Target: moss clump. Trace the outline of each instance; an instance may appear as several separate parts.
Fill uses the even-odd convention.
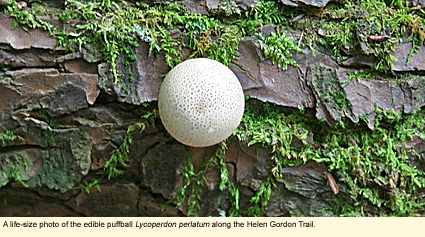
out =
[[[102,171],[97,172],[100,176],[92,181],[88,182],[84,181],[84,184],[75,188],[86,191],[87,193],[91,192],[88,190],[92,187],[95,187],[100,190],[99,182],[104,178],[107,177],[110,179],[116,178],[124,173],[124,170],[120,168],[128,167],[127,163],[131,160],[128,156],[130,144],[132,143],[134,131],[139,128],[141,133],[145,130],[148,125],[155,126],[155,119],[160,117],[159,116],[157,109],[152,109],[152,111],[148,112],[143,116],[142,115],[143,122],[138,122],[134,124],[128,126],[126,134],[122,143],[119,147],[112,151],[110,159],[106,163]]]
[[[235,184],[230,182],[228,175],[228,170],[226,164],[225,152],[230,140],[228,139],[219,143],[217,149],[211,158],[206,156],[197,174],[194,171],[194,167],[192,163],[192,151],[188,150],[189,154],[186,161],[186,164],[183,170],[183,176],[184,180],[176,194],[177,207],[181,206],[187,199],[188,209],[187,216],[198,216],[201,209],[202,193],[202,189],[207,183],[206,172],[216,166],[220,173],[221,180],[219,186],[220,191],[224,191],[227,187],[230,198],[231,207],[228,211],[228,216],[240,216],[239,197],[239,190]]]
[[[418,46],[424,43],[425,36],[422,19],[425,13],[419,8],[409,7],[407,3],[401,5],[401,1],[392,1],[388,3],[384,1],[368,0],[360,1],[346,1],[343,5],[335,4],[331,4],[327,7],[319,10],[313,10],[309,13],[312,17],[299,22],[294,25],[295,28],[303,30],[306,36],[305,43],[310,45],[318,43],[333,49],[334,58],[340,63],[346,59],[346,52],[353,49],[359,50],[366,55],[373,55],[379,60],[371,67],[375,70],[384,71],[390,70],[393,65],[393,61],[397,60],[392,54],[398,47],[399,38],[404,38],[406,33],[410,36],[401,43],[404,43],[413,37],[413,48],[409,55],[407,63],[408,63],[413,53],[417,51]],[[371,36],[389,36],[389,39],[381,41],[374,41],[369,38]],[[306,32],[317,32],[312,29],[322,29],[326,38],[323,38],[316,34]]]
[[[4,13],[11,13],[22,27],[41,27],[57,35],[59,45],[64,45],[69,50],[80,50],[83,46],[89,51],[101,52],[102,60],[110,63],[112,72],[116,84],[122,75],[117,69],[117,59],[122,55],[126,55],[130,60],[136,58],[131,49],[142,41],[150,44],[149,54],[164,53],[166,62],[172,67],[183,60],[182,53],[185,48],[193,51],[192,57],[209,57],[228,65],[231,59],[237,59],[236,53],[241,37],[254,36],[255,29],[267,24],[276,24],[278,29],[294,29],[303,31],[300,41],[313,50],[319,44],[332,49],[335,60],[341,62],[345,60],[347,51],[353,49],[360,50],[363,54],[376,56],[378,60],[372,69],[383,71],[390,69],[395,59],[391,53],[397,49],[398,38],[402,38],[406,33],[410,36],[401,43],[413,39],[413,47],[408,57],[408,61],[425,39],[425,33],[422,20],[425,14],[420,8],[410,7],[400,1],[385,2],[373,0],[347,1],[343,4],[330,4],[326,7],[319,9],[307,7],[303,8],[294,8],[282,5],[275,1],[258,0],[248,9],[243,10],[232,0],[221,1],[218,10],[208,15],[195,14],[186,12],[181,4],[158,4],[150,5],[139,2],[135,5],[128,5],[123,1],[107,0],[109,1],[91,0],[82,3],[75,0],[66,1],[65,10],[49,9],[41,4],[33,4],[31,8],[22,11],[16,8],[16,1],[12,0],[2,9]],[[267,39],[257,35],[265,54],[270,54],[279,65],[295,64],[290,58],[290,51],[299,49],[293,44],[286,45],[281,42],[293,43],[285,38],[283,31],[278,30]],[[44,20],[42,16],[57,16],[65,23],[59,27],[54,27]],[[380,42],[370,40],[368,36],[382,36],[387,34],[391,38]],[[315,29],[321,29],[325,32],[320,34]],[[101,45],[97,49],[88,45]]]
[[[7,146],[7,145],[9,141],[13,141],[15,137],[14,132],[10,130],[4,130],[5,131],[0,132],[0,138],[1,146],[3,147]],[[4,129],[1,126],[1,122],[0,124],[0,128],[3,130]]]
[[[248,142],[248,145],[260,144],[266,147],[270,147],[270,154],[269,161],[271,165],[269,176],[264,180],[256,194],[251,199],[252,205],[242,214],[238,205],[234,207],[232,215],[263,216],[263,210],[267,205],[273,191],[275,179],[280,177],[280,169],[284,167],[301,165],[308,160],[327,164],[329,171],[338,175],[338,181],[347,184],[347,189],[342,189],[335,199],[337,203],[333,208],[333,212],[343,216],[361,216],[370,215],[365,210],[371,207],[379,208],[375,215],[384,216],[414,216],[423,213],[425,204],[422,200],[421,189],[425,187],[425,173],[422,168],[413,166],[412,162],[424,152],[406,149],[406,142],[416,136],[420,139],[425,140],[425,112],[421,109],[414,115],[397,114],[393,111],[377,111],[378,115],[376,121],[374,130],[370,130],[365,124],[348,124],[332,127],[305,114],[304,110],[288,110],[271,104],[253,101],[247,105],[243,121],[234,134],[239,140]],[[193,173],[193,166],[189,156],[184,173],[186,180],[185,184],[181,187],[178,196],[180,206],[186,197],[190,197],[189,213],[196,216],[199,211],[202,192],[200,186],[205,185],[206,181],[202,178],[202,174],[214,164],[221,170],[216,158],[207,159],[198,175]],[[291,141],[296,138],[305,143],[305,147],[291,147]],[[305,142],[308,133],[314,133],[314,141],[310,143]],[[222,180],[228,180],[226,172],[221,172]],[[220,147],[218,151],[223,155],[225,147]],[[237,192],[234,197],[238,197]]]
[[[379,215],[413,216],[421,213],[425,204],[420,200],[419,190],[425,186],[425,172],[411,165],[412,160],[415,156],[415,152],[411,150],[406,150],[406,141],[411,139],[415,136],[425,140],[424,126],[425,122],[425,112],[420,110],[414,115],[408,115],[398,114],[393,111],[379,111],[375,125],[375,130],[372,131],[362,124],[331,127],[322,122],[312,120],[298,112],[286,115],[277,108],[269,109],[270,105],[263,104],[261,112],[249,113],[250,107],[243,123],[250,126],[243,125],[234,133],[240,138],[252,135],[252,139],[249,144],[261,143],[272,148],[270,160],[271,164],[280,164],[287,166],[295,165],[311,159],[317,162],[323,162],[329,166],[329,170],[340,175],[339,180],[347,184],[350,189],[341,192],[348,192],[352,198],[355,205],[348,209],[335,206],[335,212],[343,216],[348,215],[366,215],[362,210],[367,205],[381,207]],[[314,142],[306,148],[295,148],[289,146],[289,142],[292,137],[297,136],[302,139],[308,131],[314,133]],[[270,187],[274,180],[268,177],[259,192],[264,193],[270,192]],[[274,172],[275,167],[272,166],[271,174],[275,177],[279,177],[278,173]],[[314,153],[309,149],[314,146]],[[250,212],[255,215],[258,212]]]
[[[311,64],[310,67],[311,72],[308,78],[308,83],[316,95],[317,98],[319,98],[317,102],[317,107],[324,106],[326,111],[327,111],[334,121],[340,122],[344,118],[346,114],[352,114],[351,104],[346,98],[346,94],[337,74],[337,70],[333,68],[325,66],[322,64]]]
[[[259,43],[260,43],[260,47],[263,51],[265,56],[269,56],[272,58],[273,64],[277,63],[278,68],[282,68],[283,70],[287,70],[287,66],[290,65],[297,66],[296,62],[291,58],[292,54],[289,52],[293,50],[295,51],[302,52],[302,51],[298,46],[293,43],[293,39],[291,40],[285,37],[286,32],[278,32],[276,33],[272,32],[269,37],[264,37],[260,34],[257,35]]]
[[[252,31],[263,24],[283,22],[283,13],[276,10],[274,1],[259,1],[239,20],[229,22],[221,21],[222,13],[231,19],[235,15],[240,15],[239,8],[231,1],[221,1],[220,10],[210,16],[185,12],[183,4],[157,4],[152,6],[139,2],[134,5],[128,5],[123,1],[107,0],[109,1],[90,0],[83,3],[75,0],[65,1],[65,10],[48,10],[42,5],[22,11],[17,9],[15,0],[10,2],[4,11],[11,14],[22,27],[30,26],[30,28],[41,27],[57,35],[58,45],[63,46],[68,50],[72,51],[85,49],[95,55],[92,61],[99,60],[99,56],[111,65],[111,70],[116,84],[124,74],[117,70],[117,60],[123,55],[130,60],[135,59],[132,48],[139,46],[140,41],[150,44],[149,55],[153,54],[157,55],[164,53],[167,64],[172,67],[183,60],[182,53],[185,48],[193,52],[190,57],[208,57],[228,65],[232,59],[237,59],[235,52],[238,48],[239,42],[242,37],[253,35]],[[279,65],[296,64],[290,57],[290,50],[298,50],[296,46],[286,39],[284,32],[261,41],[266,54],[270,54]],[[64,23],[59,27],[54,27],[41,18],[45,16],[58,16]],[[102,52],[100,56],[98,52]]]

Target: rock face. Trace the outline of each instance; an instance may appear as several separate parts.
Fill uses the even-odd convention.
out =
[[[186,183],[185,168],[190,154],[194,173],[202,170],[205,159],[213,156],[217,147],[189,149],[176,141],[165,131],[159,119],[154,120],[155,126],[149,125],[142,133],[139,127],[132,134],[132,142],[128,144],[128,166],[118,164],[118,169],[126,172],[117,179],[108,179],[96,173],[105,168],[113,152],[128,138],[127,127],[145,119],[141,117],[154,108],[164,75],[170,70],[163,53],[149,56],[149,44],[141,41],[134,51],[136,59],[128,66],[124,57],[117,59],[117,69],[125,78],[116,84],[107,64],[95,52],[85,49],[69,52],[62,47],[56,47],[57,39],[41,29],[31,29],[31,35],[19,27],[12,30],[13,19],[8,15],[0,13],[0,67],[9,69],[0,72],[0,138],[13,131],[13,138],[0,141],[0,195],[5,201],[0,201],[0,216],[186,216],[189,208],[185,202],[178,208],[168,202],[178,196],[179,188]],[[342,121],[365,122],[370,129],[375,129],[376,109],[413,114],[425,105],[425,76],[420,76],[388,81],[381,81],[368,78],[350,78],[351,67],[373,64],[378,59],[360,54],[351,53],[352,58],[338,64],[328,55],[303,48],[303,52],[293,52],[293,58],[299,66],[290,66],[284,71],[275,66],[270,58],[265,57],[256,39],[251,37],[241,38],[236,54],[240,59],[233,59],[229,66],[239,79],[245,93],[253,100],[273,103],[288,108],[300,108],[312,111],[316,117],[333,126]],[[326,164],[309,161],[296,167],[286,167],[281,170],[282,178],[275,180],[270,200],[263,210],[266,216],[290,216],[297,212],[299,216],[337,216],[333,211],[323,212],[315,211],[337,205],[323,173],[328,170]],[[224,165],[228,171],[230,181],[240,189],[240,209],[242,213],[252,206],[251,200],[269,174],[271,149],[258,144],[251,146],[232,137],[225,155]],[[202,193],[199,215],[204,216],[218,216],[221,211],[231,209],[230,187],[220,188],[220,170],[215,166],[205,171],[205,185],[198,191]],[[398,60],[392,69],[396,72],[424,70],[424,45],[419,46],[418,52],[410,58],[410,63],[406,66],[407,56],[411,49],[411,44],[402,44],[394,54]],[[211,0],[183,0],[188,12],[206,14],[219,10],[222,2]],[[406,144],[407,150],[418,153],[410,164],[424,170],[425,141],[416,135]],[[283,1],[284,5],[324,7],[329,1]],[[248,11],[253,1],[234,1],[241,12]],[[267,36],[276,29],[273,24],[258,30]],[[294,139],[291,145],[302,149],[303,143]],[[350,200],[348,192],[341,192],[340,200]],[[378,211],[371,207],[366,208],[367,215],[374,215]],[[302,36],[300,32],[291,32],[290,36],[297,39]],[[186,58],[192,53],[183,51],[182,55]],[[340,190],[348,189],[345,184],[340,184]],[[62,4],[62,1],[48,1],[53,4]],[[147,107],[141,105],[147,102],[153,102]],[[310,144],[313,134],[309,134]]]
[[[425,77],[418,77],[389,82],[373,80],[362,78],[348,80],[348,70],[340,67],[329,56],[319,53],[313,53],[306,49],[301,53],[295,53],[294,58],[299,66],[295,67],[290,66],[285,72],[274,65],[270,59],[265,60],[257,42],[252,38],[245,38],[240,42],[238,51],[239,59],[232,62],[229,67],[237,76],[243,88],[245,95],[265,102],[269,102],[288,107],[317,108],[317,116],[324,119],[329,124],[333,126],[340,121],[347,118],[357,123],[360,117],[368,117],[368,125],[373,130],[375,115],[375,102],[378,109],[387,111],[393,109],[398,112],[403,111],[408,114],[412,114],[425,105],[424,93]],[[121,84],[113,84],[114,80],[111,74],[107,73],[108,69],[101,65],[100,74],[100,88],[118,97],[120,101],[126,101],[137,105],[143,102],[149,102],[157,99],[163,76],[169,68],[161,57],[156,58],[148,57],[149,44],[141,44],[135,51],[138,56],[132,67],[125,67],[121,61],[118,67],[125,72],[129,70],[136,71],[133,82],[125,82]],[[337,103],[340,99],[331,95],[340,90],[344,91],[342,104]],[[422,64],[419,52],[410,65]],[[392,69],[397,71],[397,66]],[[319,104],[325,104],[320,108]],[[408,54],[405,50],[403,55]],[[323,79],[327,82],[322,84]],[[328,89],[333,88],[334,92]]]
[[[19,50],[34,48],[41,49],[48,49],[53,50],[56,48],[57,40],[49,36],[44,30],[36,28],[37,29],[32,30],[30,34],[21,28],[12,29],[13,22],[9,15],[2,14],[0,17],[0,30],[2,33],[0,40],[0,44],[5,44],[10,46],[14,49]]]
[[[54,69],[21,69],[23,70],[11,71],[6,72],[1,84],[1,90],[8,94],[13,94],[18,95],[9,102],[3,101],[2,110],[24,110],[24,107],[28,110],[42,109],[48,112],[49,115],[54,117],[75,112],[81,109],[86,108],[94,103],[100,91],[97,87],[98,80],[97,75],[84,73],[78,74],[68,74],[60,73]]]
[[[317,116],[322,118],[331,125],[334,125],[345,117],[350,118],[353,122],[358,123],[361,117],[368,117],[368,125],[372,130],[374,127],[375,114],[376,109],[387,111],[394,110],[398,113],[402,112],[414,114],[420,108],[425,105],[423,97],[424,93],[425,78],[421,77],[403,80],[402,82],[396,81],[387,82],[372,80],[355,80],[357,79],[346,80],[347,76],[339,72],[334,68],[328,67],[321,64],[314,63],[309,66],[310,72],[307,77],[308,85],[313,89],[317,102]],[[338,96],[339,91],[345,92]]]

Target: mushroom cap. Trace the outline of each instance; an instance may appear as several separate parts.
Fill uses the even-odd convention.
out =
[[[158,98],[158,106],[160,117],[165,128],[171,136],[183,144],[194,147],[205,147],[214,145],[224,140],[231,135],[238,126],[243,116],[245,103],[243,91],[239,81],[233,72],[227,67],[219,62],[209,59],[201,58],[187,60],[179,64],[170,71],[165,78],[161,86]]]

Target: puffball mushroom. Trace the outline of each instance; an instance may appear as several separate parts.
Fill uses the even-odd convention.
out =
[[[161,120],[165,128],[171,136],[183,144],[194,147],[205,147],[214,145],[224,140],[231,135],[238,126],[243,116],[245,103],[243,91],[239,81],[233,72],[226,66],[214,60],[202,58],[187,60],[179,64],[170,71],[165,78],[160,88],[158,99],[158,107]]]

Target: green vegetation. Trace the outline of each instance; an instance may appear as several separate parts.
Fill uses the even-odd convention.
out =
[[[412,39],[413,46],[407,60],[408,64],[412,56],[424,42],[425,34],[423,19],[425,12],[419,7],[409,7],[406,1],[389,1],[363,0],[359,2],[347,1],[343,4],[333,3],[322,9],[289,7],[279,4],[275,1],[255,0],[251,8],[242,12],[233,0],[222,0],[217,10],[208,15],[195,14],[186,12],[181,4],[160,4],[150,5],[139,2],[135,5],[128,5],[123,1],[105,0],[92,0],[84,3],[74,0],[65,0],[65,10],[49,9],[44,4],[34,3],[32,7],[24,10],[17,9],[15,0],[11,0],[2,10],[5,14],[9,12],[26,31],[38,27],[48,30],[58,38],[58,45],[64,46],[70,51],[81,50],[84,46],[93,56],[92,61],[102,60],[110,63],[112,72],[116,84],[124,74],[117,71],[117,59],[124,55],[130,60],[136,59],[133,50],[142,41],[150,45],[149,54],[156,56],[163,53],[168,64],[171,68],[183,60],[182,53],[185,48],[193,51],[190,57],[209,57],[228,65],[232,59],[237,59],[235,53],[242,38],[249,36],[257,39],[266,57],[270,56],[280,66],[297,65],[291,58],[291,52],[300,48],[284,36],[288,29],[294,29],[302,32],[299,42],[313,50],[319,45],[332,49],[336,61],[341,62],[347,58],[346,52],[353,49],[359,50],[366,55],[374,55],[379,60],[372,66],[374,70],[386,71],[392,67],[395,59],[392,53],[397,49],[398,39],[409,35],[402,43]],[[276,32],[264,36],[255,32],[257,28],[268,24],[276,24]],[[63,26],[55,27],[43,20],[44,16],[56,16],[64,22]],[[391,38],[381,41],[371,41],[369,36],[387,36]],[[314,29],[321,29],[325,32],[320,34]]]
[[[251,199],[252,206],[242,213],[238,202],[239,196],[237,185],[228,181],[227,170],[223,168],[225,163],[224,153],[226,148],[226,142],[221,143],[214,156],[210,158],[206,157],[200,171],[195,175],[191,155],[188,156],[185,168],[183,172],[185,182],[180,188],[177,195],[178,207],[188,198],[188,214],[195,216],[199,215],[202,196],[202,186],[206,184],[205,172],[215,166],[220,170],[221,178],[220,191],[225,183],[229,188],[229,195],[233,197],[232,208],[228,216],[248,215],[253,216],[263,216],[263,210],[268,204],[275,185],[275,179],[280,177],[280,169],[291,166],[296,166],[304,163],[308,160],[326,164],[332,172],[339,175],[338,181],[347,184],[347,189],[339,192],[348,192],[352,200],[348,201],[339,195],[335,197],[335,204],[332,211],[342,216],[364,216],[366,207],[371,205],[380,208],[381,212],[376,214],[383,216],[413,216],[423,211],[425,203],[421,202],[422,197],[420,189],[425,187],[425,173],[410,164],[412,157],[423,157],[412,150],[406,148],[406,142],[416,136],[425,141],[425,113],[422,109],[413,115],[398,114],[393,111],[386,112],[377,110],[376,128],[372,131],[364,124],[348,124],[340,123],[335,127],[331,127],[326,123],[307,116],[304,110],[288,110],[272,104],[252,101],[247,106],[241,125],[233,134],[237,139],[245,142],[249,145],[259,144],[270,149],[269,162],[271,166],[269,176],[264,180],[256,194]],[[294,139],[299,139],[305,147],[293,147],[290,142]],[[309,133],[314,133],[314,139],[313,143],[307,143],[306,138]]]
[[[344,80],[341,84],[345,84],[346,83],[352,79],[355,78],[359,83],[362,77],[363,78],[371,78],[371,74],[369,71],[369,73],[365,71],[362,68],[360,71],[356,71],[352,73],[350,72],[348,75],[348,77],[345,82]]]
[[[116,178],[118,176],[123,174],[124,170],[118,168],[121,167],[128,167],[127,163],[130,161],[128,156],[130,143],[132,143],[133,133],[138,127],[141,133],[145,130],[148,125],[155,126],[155,118],[159,117],[158,111],[155,109],[142,116],[143,122],[139,122],[128,126],[127,131],[122,144],[111,153],[111,157],[106,163],[102,171],[98,172],[100,177],[89,183],[84,180],[84,184],[76,188],[86,191],[88,194],[91,187],[95,187],[100,191],[99,183],[103,178],[108,177],[108,179]]]
[[[11,178],[14,178],[14,180],[19,182],[20,183],[25,187],[29,187],[28,186],[21,178],[22,174],[18,169],[18,166],[14,166],[11,174],[10,175]]]
[[[422,139],[425,138],[423,129],[425,120],[424,111],[420,111],[415,115],[401,115],[394,112],[377,111],[379,116],[376,120],[374,131],[370,131],[358,124],[351,128],[346,127],[345,132],[341,133],[341,129],[334,128],[322,135],[320,141],[324,149],[320,152],[316,152],[316,161],[328,162],[330,170],[338,170],[344,177],[340,179],[350,186],[349,194],[353,197],[355,204],[349,211],[346,207],[336,210],[343,215],[361,215],[363,209],[368,203],[379,207],[383,206],[381,215],[411,216],[423,208],[424,203],[420,203],[420,198],[416,197],[418,189],[425,186],[425,173],[409,165],[408,157],[406,147],[406,140],[411,140],[415,134]]]
[[[323,162],[328,165],[330,171],[340,174],[339,181],[347,184],[353,203],[345,203],[337,197],[340,205],[335,205],[334,212],[344,216],[359,216],[364,215],[364,208],[368,205],[382,207],[380,215],[411,216],[424,210],[419,189],[425,187],[425,173],[410,164],[409,156],[422,156],[406,149],[406,141],[416,136],[424,140],[425,136],[424,126],[425,122],[425,113],[422,109],[414,115],[406,115],[398,114],[393,111],[377,111],[378,115],[375,123],[376,129],[372,131],[362,124],[329,127],[326,123],[309,118],[301,111],[283,112],[281,108],[265,103],[260,103],[255,106],[248,105],[247,109],[240,127],[234,134],[243,141],[250,137],[249,145],[259,143],[270,148],[271,152],[269,160],[271,165],[270,176],[266,179],[257,193],[250,201],[256,204],[248,210],[247,214],[256,216],[261,215],[261,207],[266,207],[274,181],[274,177],[279,177],[279,168],[297,165],[311,159],[317,162]],[[304,142],[308,132],[314,132],[314,142],[304,148],[290,147],[290,141],[295,137]],[[315,147],[312,153],[311,147]]]
[[[407,62],[408,64],[413,53],[417,52],[418,46],[424,43],[425,35],[423,19],[425,12],[419,7],[409,7],[407,1],[387,1],[364,0],[360,1],[346,1],[343,5],[335,4],[331,4],[325,8],[317,10],[310,11],[310,14],[315,17],[303,19],[294,24],[293,28],[301,30],[305,33],[305,38],[304,43],[310,46],[320,44],[327,48],[331,48],[336,61],[341,62],[346,59],[346,52],[354,49],[361,52],[366,55],[374,55],[378,60],[376,64],[372,65],[372,69],[382,71],[390,70],[393,65],[393,61],[397,60],[392,54],[398,47],[397,45],[401,38],[405,40],[401,43],[404,43],[413,38],[413,48],[409,55]],[[371,36],[389,36],[389,39],[381,41],[374,41],[369,38]],[[314,29],[324,29],[325,38],[318,35]],[[410,37],[404,39],[405,33]]]
[[[222,12],[226,16],[241,15],[233,0],[221,2],[220,9],[216,14],[215,18],[204,15],[184,12],[184,5],[174,4],[159,4],[152,6],[139,2],[135,6],[131,6],[122,1],[106,1],[94,0],[83,3],[75,0],[65,0],[65,10],[51,10],[40,4],[25,10],[19,10],[16,6],[16,1],[11,0],[3,12],[10,13],[22,27],[29,32],[26,26],[33,28],[40,27],[47,30],[56,35],[58,42],[57,46],[63,46],[70,51],[80,50],[84,47],[93,55],[92,61],[102,60],[110,63],[112,72],[116,84],[124,74],[117,70],[117,59],[123,55],[133,61],[135,57],[132,48],[139,46],[139,40],[150,44],[149,55],[157,56],[163,52],[167,63],[171,68],[183,60],[181,53],[185,47],[193,51],[191,57],[208,57],[229,65],[231,59],[237,59],[235,52],[238,48],[239,42],[242,37],[253,35],[254,28],[265,24],[283,22],[284,18],[282,13],[276,10],[274,1],[258,1],[242,20],[238,20],[228,24],[220,20]],[[266,56],[270,54],[274,61],[277,61],[279,66],[289,64],[296,65],[294,61],[290,59],[290,50],[299,50],[291,41],[285,38],[285,34],[278,31],[266,39],[258,36]],[[58,16],[64,23],[59,27],[54,27],[41,19],[45,16]],[[177,33],[177,38],[172,36]],[[17,23],[13,27],[17,27]]]
[[[272,32],[270,37],[265,38],[258,33],[258,40],[260,44],[260,48],[263,50],[265,57],[270,56],[272,59],[274,65],[277,61],[278,68],[282,68],[283,70],[287,70],[287,66],[290,65],[297,66],[296,62],[290,58],[292,55],[289,50],[293,50],[297,51],[302,52],[302,51],[298,46],[293,43],[293,40],[285,38],[286,32],[281,32],[283,33],[278,32],[276,33]]]
[[[189,149],[188,150],[189,154],[186,161],[186,165],[183,171],[183,178],[184,182],[177,192],[176,199],[178,207],[184,203],[187,197],[188,209],[188,216],[198,216],[201,208],[202,187],[206,185],[208,181],[205,176],[206,172],[214,167],[217,167],[220,173],[221,180],[219,186],[220,191],[228,189],[230,200],[232,206],[228,212],[228,216],[240,216],[239,199],[239,191],[235,184],[229,181],[228,172],[226,164],[225,152],[229,142],[229,138],[219,144],[217,149],[212,157],[205,157],[199,172],[195,174],[192,162],[192,156],[193,152]]]
[[[10,172],[2,172],[0,178],[3,181],[1,182],[0,183],[0,187],[4,186],[9,182],[11,178],[16,181],[20,183],[25,187],[29,187],[28,186],[25,181],[22,180],[22,173],[19,171],[18,166],[19,165],[15,165]]]
[[[34,110],[35,114],[39,115],[43,118],[44,118],[51,128],[53,128],[57,129],[61,127],[60,124],[55,123],[52,118],[48,113],[43,110],[39,109],[40,110]]]
[[[122,165],[122,166],[126,167],[129,160],[128,154],[129,152],[129,145],[132,141],[132,135],[136,128],[139,127],[142,133],[150,123],[153,127],[155,124],[154,119],[159,117],[158,110],[153,110],[152,112],[148,112],[141,118],[145,120],[144,122],[139,122],[135,124],[131,125],[127,128],[127,132],[123,142],[120,147],[113,151],[110,159],[106,162],[105,167],[101,174],[108,175],[108,179],[114,178],[124,173],[122,170],[117,169],[118,165]]]
[[[31,29],[40,28],[51,31],[54,27],[52,25],[42,19],[45,14],[50,14],[52,13],[41,4],[35,3],[32,8],[24,10],[19,10],[16,5],[16,0],[9,0],[8,4],[6,4],[3,10],[3,13],[10,13],[15,19],[15,20],[12,26],[12,30],[18,27],[18,22],[24,30],[31,33],[27,26]]]
[[[14,135],[13,131],[9,130],[7,130],[3,132],[0,132],[0,138],[1,146],[3,147],[7,146],[8,141],[12,141],[14,139]],[[0,125],[1,127],[1,122]]]
[[[21,179],[22,175],[22,174],[18,168],[19,166],[15,164],[12,169],[13,170],[3,170],[3,167],[1,173],[0,180],[2,180],[2,182],[0,182],[0,187],[4,186],[5,185],[9,182],[10,178],[12,178],[16,181],[20,182],[23,186],[28,187],[28,185]],[[13,140],[17,138],[22,139],[21,137],[17,136],[15,136],[13,131],[9,130],[5,130],[5,132],[0,132],[0,137],[1,147],[5,147],[8,146],[8,142]],[[15,157],[15,161],[10,161],[6,158],[5,161],[0,161],[0,167],[7,166],[6,164],[10,162],[14,162],[19,163],[19,159]],[[24,167],[26,172],[28,168],[28,158],[25,158],[23,162]],[[0,125],[1,127],[1,122]]]

